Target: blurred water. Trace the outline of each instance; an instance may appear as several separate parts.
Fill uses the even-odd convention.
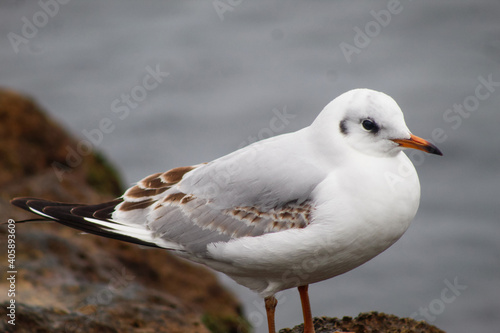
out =
[[[196,2],[80,1],[42,2],[8,0],[0,3],[0,85],[14,88],[32,95],[60,121],[81,137],[99,127],[101,119],[108,118],[111,125],[96,146],[118,165],[127,182],[131,183],[150,173],[211,160],[257,138],[269,136],[269,123],[277,109],[295,115],[282,131],[287,132],[307,126],[329,101],[344,91],[357,87],[367,87],[386,92],[396,99],[404,111],[408,126],[419,136],[431,138],[436,128],[447,137],[438,145],[446,155],[442,158],[431,156],[416,160],[422,184],[422,200],[419,212],[412,226],[399,242],[383,254],[359,268],[342,276],[311,286],[310,291],[314,315],[344,316],[374,309],[406,317],[414,313],[449,332],[496,332],[500,323],[499,196],[500,137],[497,130],[500,122],[500,3],[495,0],[420,2],[408,0],[398,3],[394,1],[218,1]],[[290,327],[301,322],[299,297],[294,289],[281,294],[277,314],[277,327]],[[222,280],[239,295],[257,332],[265,332],[262,301],[252,293],[221,276]],[[161,71],[157,81],[143,81],[150,71]],[[446,110],[465,103],[463,114]],[[450,283],[460,286],[454,293],[443,291]],[[494,83],[478,88],[481,82],[488,79]]]

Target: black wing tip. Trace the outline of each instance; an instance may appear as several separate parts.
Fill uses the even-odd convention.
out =
[[[29,204],[32,203],[42,204],[49,205],[79,205],[77,204],[70,204],[53,201],[39,198],[31,197],[18,197],[11,200],[10,201],[11,204],[18,207],[28,210],[30,210],[31,205]]]
[[[31,197],[18,197],[10,200],[10,203],[15,206],[35,214],[38,212],[45,213],[45,209],[56,208],[62,209],[65,212],[74,214],[75,216],[86,217],[92,217],[108,219],[116,206],[124,200],[119,198],[99,204],[90,205],[74,203],[66,203]]]
[[[56,216],[52,216],[51,214],[46,214],[45,210],[51,207],[58,207],[62,208],[69,209],[76,207],[82,206],[81,204],[65,203],[54,201],[37,198],[31,197],[18,197],[11,200],[10,203],[15,206],[34,214],[41,216],[44,220],[48,221],[52,220],[57,222],[60,219]]]
[[[10,201],[11,204],[20,208],[27,210],[29,210],[28,201],[33,200],[40,200],[36,198],[24,197],[18,197],[11,200]]]
[[[87,221],[85,218],[95,218],[109,221],[112,212],[115,206],[121,202],[122,198],[96,205],[88,205],[64,203],[29,197],[19,197],[11,200],[10,203],[13,205],[28,211],[34,214],[41,215],[44,219],[35,219],[38,221],[54,221],[72,228],[85,232],[105,237],[149,247],[159,247],[156,244],[129,236],[115,233],[107,228]],[[37,213],[37,211],[47,215],[45,216]],[[36,220],[24,220],[27,222]]]
[[[47,200],[31,197],[17,197],[9,201],[11,204],[22,209],[27,211],[33,214],[40,216],[42,218],[27,219],[21,220],[17,220],[16,223],[32,222],[51,221],[56,221],[57,219],[55,218],[44,216],[38,213],[31,208],[34,206],[38,206],[45,207],[52,202]]]

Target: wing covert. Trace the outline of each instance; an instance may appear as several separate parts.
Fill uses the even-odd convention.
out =
[[[206,165],[199,165],[190,167],[176,168],[163,173],[159,173],[146,177],[124,193],[123,200],[117,207],[111,219],[118,221],[123,221],[127,224],[142,224],[153,233],[153,238],[158,238],[165,241],[178,243],[188,251],[201,255],[205,252],[208,244],[216,242],[226,242],[235,238],[250,236],[258,236],[268,233],[281,231],[289,229],[306,227],[311,221],[313,208],[310,200],[292,200],[269,207],[262,207],[246,205],[234,205],[229,208],[225,205],[220,205],[215,199],[199,197],[191,193],[181,192],[178,185],[186,174],[199,168],[203,169]]]

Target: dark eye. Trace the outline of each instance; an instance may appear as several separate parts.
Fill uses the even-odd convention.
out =
[[[377,124],[373,121],[368,119],[366,119],[362,121],[362,125],[365,130],[376,133],[378,130],[379,129]]]

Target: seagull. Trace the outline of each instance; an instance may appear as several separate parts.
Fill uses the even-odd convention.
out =
[[[399,239],[408,228],[418,209],[420,197],[420,184],[415,168],[403,151],[407,147],[433,154],[443,155],[432,143],[412,134],[405,123],[403,114],[397,103],[389,95],[369,89],[355,89],[341,95],[330,102],[309,126],[295,132],[281,135],[257,142],[207,163],[177,168],[153,174],[141,180],[115,200],[95,205],[61,203],[34,198],[15,198],[12,204],[49,220],[89,233],[142,245],[166,249],[182,257],[224,273],[240,284],[256,292],[264,298],[269,332],[275,333],[276,292],[298,287],[303,312],[305,333],[314,333],[308,290],[309,285],[347,272],[377,256]]]

